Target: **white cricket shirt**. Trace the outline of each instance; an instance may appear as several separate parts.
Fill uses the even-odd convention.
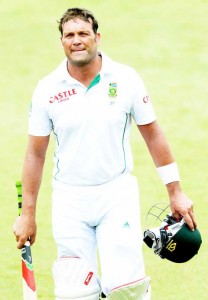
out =
[[[137,124],[142,125],[153,122],[156,118],[152,105],[142,80],[136,72],[131,68],[113,61],[102,52],[102,68],[99,74],[95,78],[88,88],[70,76],[67,70],[67,62],[66,58],[57,69],[46,77],[39,81],[33,95],[29,122],[29,134],[36,136],[47,136],[53,131],[56,143],[54,158],[53,185],[55,188],[62,184],[77,185],[96,185],[105,183],[122,174],[131,172],[133,165],[133,159],[130,146],[129,138],[131,119],[133,118]]]

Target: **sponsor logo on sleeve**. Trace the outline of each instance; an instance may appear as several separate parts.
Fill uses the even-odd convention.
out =
[[[143,102],[146,103],[150,102],[150,98],[147,94],[144,98],[143,96]]]
[[[89,272],[84,282],[85,285],[89,285],[90,282],[92,278],[94,273],[93,272]]]

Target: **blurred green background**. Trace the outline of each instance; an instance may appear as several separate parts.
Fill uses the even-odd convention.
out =
[[[208,1],[192,0],[177,0],[173,1],[163,0],[99,1],[77,1],[1,0],[0,44],[1,76],[0,126],[1,146],[0,198],[2,203],[0,213],[0,267],[0,299],[15,300],[22,299],[22,288],[20,262],[20,253],[16,248],[16,244],[11,228],[17,214],[17,207],[15,181],[20,179],[27,138],[28,109],[32,93],[39,79],[54,69],[64,57],[60,41],[56,22],[68,7],[84,7],[92,10],[100,23],[101,41],[100,49],[117,61],[128,64],[136,69],[144,80],[155,107],[159,122],[167,135],[180,169],[183,190],[194,200],[197,220],[203,239],[203,244],[198,255],[187,263],[179,265],[160,259],[144,245],[146,272],[152,277],[152,300],[162,300],[207,299],[208,288],[206,280],[208,276],[207,257],[208,248],[207,237],[207,200],[208,196],[207,178],[207,163],[208,145],[207,141],[208,123],[207,97],[208,93],[207,77],[208,73],[208,44],[207,40],[208,24],[207,20],[208,10]],[[51,273],[51,265],[56,256],[56,249],[52,239],[50,219],[51,209],[51,182],[53,143],[51,143],[47,157],[43,181],[39,197],[37,213],[38,232],[36,244],[32,248],[38,294],[38,299],[47,300],[53,299],[53,285]],[[167,201],[166,190],[162,185],[142,139],[133,125],[132,134],[132,145],[135,161],[134,174],[138,177],[141,195],[143,228],[147,211],[154,203]]]

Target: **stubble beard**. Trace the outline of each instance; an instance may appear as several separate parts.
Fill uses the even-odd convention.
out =
[[[95,59],[98,54],[97,52],[93,53],[88,53],[85,55],[80,57],[80,58],[78,57],[74,59],[72,58],[74,57],[70,56],[67,57],[70,64],[77,67],[82,67],[88,65]]]

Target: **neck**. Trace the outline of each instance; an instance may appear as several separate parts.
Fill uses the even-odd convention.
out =
[[[72,77],[80,82],[87,87],[88,87],[91,82],[99,72],[101,69],[102,64],[102,60],[101,56],[97,55],[94,59],[87,64],[82,66],[78,66],[73,64],[68,60],[67,64],[67,68],[70,75]]]

